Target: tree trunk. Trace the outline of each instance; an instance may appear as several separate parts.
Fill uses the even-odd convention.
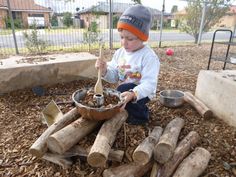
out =
[[[206,149],[199,147],[197,147],[189,156],[184,159],[177,169],[173,176],[174,177],[197,177],[201,175],[202,173],[206,168],[210,159],[211,155]]]
[[[51,153],[45,153],[42,158],[46,160],[59,165],[62,166],[63,169],[67,169],[68,168],[72,165],[72,161],[68,158],[67,158],[62,155],[55,154]]]
[[[144,140],[135,150],[133,154],[133,158],[134,162],[139,163],[144,165],[145,164],[149,162],[153,154],[153,152],[154,148],[158,141],[162,133],[163,129],[161,127],[157,126],[156,126],[148,137],[144,139]]]
[[[184,125],[184,120],[181,118],[176,118],[167,124],[167,125],[164,131],[164,132],[160,138],[159,142],[156,145],[154,149],[154,157],[159,163],[163,164],[169,160],[172,156],[176,146],[178,139],[179,134]]]
[[[201,101],[199,99],[192,95],[193,94],[189,92],[185,92],[184,99],[187,102],[194,107],[203,118],[208,118],[212,116],[213,114],[211,110]]]
[[[48,150],[46,141],[49,136],[55,132],[61,129],[75,120],[79,117],[79,113],[77,109],[75,108],[74,108],[68,112],[67,113],[63,115],[61,119],[54,123],[49,127],[47,129],[35,142],[30,148],[29,150],[31,154],[38,157],[42,157],[47,151]]]
[[[85,119],[81,117],[82,118],[80,118],[72,123],[48,137],[47,142],[48,147],[52,152],[56,152],[57,153],[62,154],[68,150],[73,146],[78,143],[81,139],[93,131],[99,124],[99,122],[97,121]]]
[[[106,164],[107,159],[111,148],[115,140],[117,132],[118,132],[123,124],[126,120],[128,115],[126,111],[121,111],[112,118],[104,122],[98,133],[94,143],[92,147],[88,156],[87,160],[89,164],[90,165],[94,167],[104,167]]]
[[[151,170],[153,163],[153,161],[150,162],[144,165],[138,164],[134,162],[127,164],[122,165],[117,167],[111,168],[104,170],[103,175],[103,177],[141,177],[145,175],[149,170]]]
[[[181,162],[190,152],[196,145],[200,139],[200,137],[198,133],[194,131],[191,131],[178,145],[174,152],[173,157],[166,163],[162,166],[158,173],[158,177],[170,177],[176,169]]]

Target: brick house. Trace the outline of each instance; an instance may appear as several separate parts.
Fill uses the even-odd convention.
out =
[[[80,10],[76,15],[76,17],[83,21],[83,25],[86,29],[94,20],[98,25],[98,28],[102,29],[106,29],[109,28],[109,3],[107,2],[98,2],[98,4],[85,9]],[[116,2],[117,3],[113,3],[113,22],[115,17],[118,21],[118,19],[125,10],[129,7],[133,5],[133,4],[126,3],[122,3]],[[161,13],[159,10],[151,8],[149,8],[152,14],[152,20],[154,21],[158,21],[156,20],[160,19]]]
[[[34,0],[9,0],[12,12],[13,18],[13,19],[17,19],[21,20],[23,27],[25,28],[29,27],[29,18],[31,17],[42,18],[44,21],[44,26],[47,27],[50,25],[50,20],[49,22],[50,17],[50,13],[52,13],[52,10],[48,8],[35,4]],[[5,19],[8,15],[8,11],[7,0],[0,0],[0,29],[6,28]]]

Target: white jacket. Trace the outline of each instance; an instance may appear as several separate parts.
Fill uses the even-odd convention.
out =
[[[143,48],[138,50],[134,52],[127,52],[123,47],[117,50],[113,56],[112,60],[106,64],[108,64],[107,72],[103,79],[110,83],[114,83],[119,82],[119,84],[126,83],[133,83],[137,85],[133,90],[136,93],[137,101],[148,96],[151,100],[155,95],[158,81],[158,77],[160,68],[160,64],[158,56],[155,53],[149,46],[145,45]]]

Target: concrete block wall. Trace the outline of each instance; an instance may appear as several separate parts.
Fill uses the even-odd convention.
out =
[[[196,98],[197,97],[207,105],[213,112],[218,118],[222,119],[230,125],[236,127],[236,70],[223,70],[219,71],[201,70],[198,76],[196,89],[195,94]]]
[[[88,53],[69,53],[71,54],[51,55],[43,56],[43,60],[39,62],[40,56],[36,56],[31,58],[27,58],[18,56],[3,60],[0,66],[0,93],[4,93],[9,92],[15,90],[31,87],[43,85],[49,85],[63,82],[67,82],[84,78],[93,78],[97,77],[97,72],[94,66],[97,57]],[[38,61],[33,62],[35,57]],[[31,62],[27,62],[28,59]]]

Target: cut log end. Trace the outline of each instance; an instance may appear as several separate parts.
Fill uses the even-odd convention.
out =
[[[88,155],[90,156],[87,157],[87,161],[90,166],[95,167],[102,167],[106,166],[107,156],[106,158],[103,154],[94,152]]]
[[[155,148],[154,151],[154,159],[158,161],[159,163],[163,164],[169,160],[171,158],[173,150],[171,146],[168,144],[162,143],[161,145],[157,145],[159,146]]]
[[[53,137],[53,135],[49,137],[48,136],[47,143],[48,147],[52,152],[56,153],[63,154],[64,150],[63,149],[60,145],[60,143],[61,142],[57,141],[57,139]]]
[[[204,116],[202,117],[207,119],[213,116],[213,112],[211,110],[207,110],[203,115]]]
[[[149,162],[149,155],[148,157],[147,153],[141,151],[137,151],[139,152],[136,152],[133,154],[133,158],[134,162],[144,165]]]

